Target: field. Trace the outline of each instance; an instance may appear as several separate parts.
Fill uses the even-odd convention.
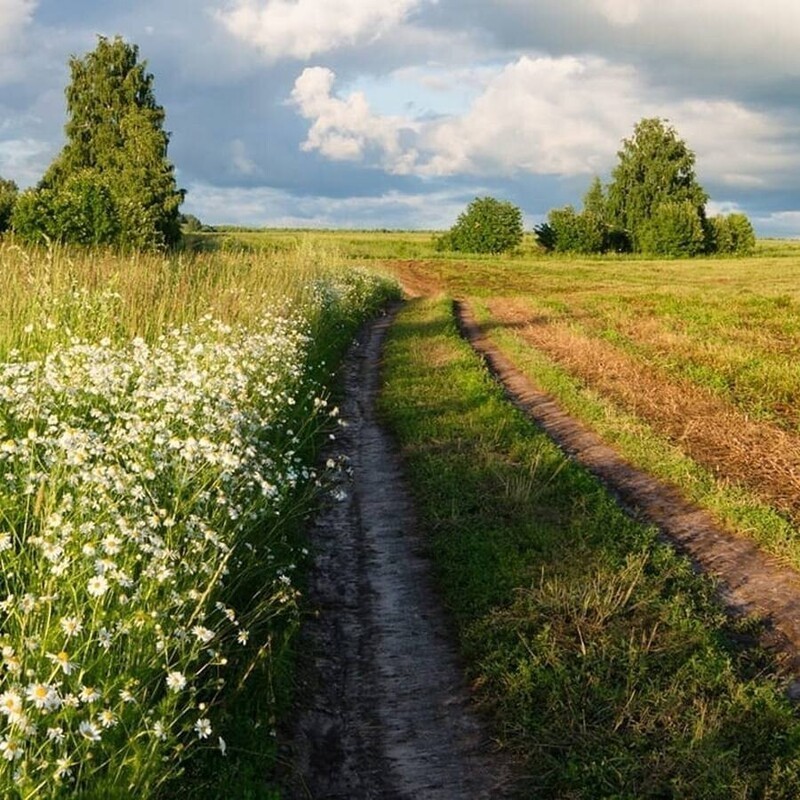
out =
[[[301,527],[326,479],[316,460],[320,441],[335,434],[339,416],[330,396],[334,367],[357,327],[395,292],[386,282],[352,269],[338,269],[321,254],[289,252],[279,256],[228,254],[118,257],[102,252],[24,250],[9,242],[0,245],[0,543],[3,684],[0,696],[0,794],[7,798],[176,796],[175,780],[190,796],[249,796],[252,783],[264,794],[264,773],[275,756],[276,717],[286,684],[291,634],[298,624],[299,570],[306,556]]]
[[[697,573],[648,523],[625,514],[608,490],[511,404],[455,326],[453,298],[472,310],[486,336],[536,384],[632,463],[676,489],[735,536],[752,542],[784,564],[800,569],[800,370],[800,244],[766,240],[749,260],[652,261],[629,258],[561,259],[537,254],[530,239],[515,256],[457,258],[436,252],[432,233],[222,231],[194,236],[190,251],[167,258],[0,246],[0,540],[3,679],[0,701],[0,793],[9,797],[170,797],[178,786],[198,797],[278,797],[269,779],[294,680],[293,637],[305,612],[306,525],[336,464],[319,465],[320,444],[338,430],[336,367],[358,326],[397,293],[382,276],[396,278],[412,296],[388,332],[379,412],[402,450],[420,530],[464,657],[475,698],[491,722],[493,737],[517,765],[521,795],[566,798],[649,797],[790,798],[800,795],[800,720],[785,691],[794,673],[780,651],[762,649],[760,620],[729,618],[710,579]]]

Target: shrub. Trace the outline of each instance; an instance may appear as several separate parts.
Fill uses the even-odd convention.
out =
[[[437,242],[437,248],[476,253],[499,253],[511,250],[521,244],[523,233],[521,210],[508,201],[501,201],[491,197],[477,198],[471,202],[448,233],[444,234]]]
[[[24,240],[36,243],[46,239],[69,243],[88,245],[110,244],[116,241],[119,230],[118,217],[108,181],[96,171],[88,169],[69,175],[58,188],[40,189],[24,193],[19,199],[12,221],[15,232]]]
[[[550,246],[545,243],[539,238],[545,248],[559,252],[569,252],[589,254],[605,252],[612,248],[612,232],[601,216],[597,212],[585,210],[579,214],[571,205],[560,209],[554,209],[550,211],[546,225],[537,230],[537,237],[540,229]]]
[[[4,232],[10,227],[10,223],[13,212],[18,196],[18,188],[15,182],[13,181],[0,178],[0,233]]]
[[[638,232],[638,243],[641,251],[653,255],[684,257],[697,256],[706,250],[706,236],[702,220],[694,202],[687,200],[678,202],[665,202],[658,205],[648,220],[640,225]]]

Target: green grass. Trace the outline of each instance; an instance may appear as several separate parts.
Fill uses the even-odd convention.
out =
[[[397,288],[361,271],[339,266],[307,247],[282,254],[211,253],[126,257],[102,250],[24,249],[7,240],[0,244],[0,579],[3,601],[2,647],[3,707],[0,729],[0,796],[13,800],[38,798],[275,797],[268,781],[277,757],[275,730],[287,707],[305,552],[303,531],[325,477],[318,473],[318,449],[336,423],[329,399],[336,365],[361,323],[397,294]]]
[[[401,314],[387,341],[382,411],[397,436],[407,462],[422,529],[428,540],[446,603],[455,617],[478,697],[495,716],[498,735],[519,760],[523,795],[560,798],[790,798],[800,794],[800,726],[762,652],[751,646],[753,629],[729,622],[715,601],[710,581],[694,575],[688,563],[658,541],[653,529],[632,522],[589,474],[565,458],[540,431],[512,408],[454,328],[449,301],[415,302]]]
[[[785,516],[742,487],[718,480],[714,474],[683,453],[679,447],[662,436],[633,414],[622,410],[597,392],[587,387],[557,363],[523,341],[512,331],[499,327],[492,329],[492,338],[524,373],[534,379],[537,386],[554,397],[567,412],[585,422],[632,464],[679,488],[688,499],[709,510],[731,529],[745,532],[765,549],[796,568],[800,568],[800,541],[795,527]],[[476,309],[480,321],[487,324],[491,318],[484,305],[479,302]]]

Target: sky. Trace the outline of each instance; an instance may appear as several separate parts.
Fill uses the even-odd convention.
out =
[[[36,183],[62,145],[69,57],[93,50],[98,35],[119,35],[136,44],[154,77],[155,98],[164,107],[178,183],[187,193],[183,210],[208,223],[258,226],[447,229],[471,199],[488,194],[521,207],[527,228],[543,220],[551,208],[580,202],[594,175],[608,182],[622,142],[644,116],[666,118],[697,156],[695,173],[710,197],[709,213],[745,212],[761,236],[800,236],[800,9],[796,0],[442,0],[0,0],[0,175],[26,187]]]

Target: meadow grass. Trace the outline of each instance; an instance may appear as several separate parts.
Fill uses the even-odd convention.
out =
[[[334,368],[357,327],[397,290],[363,271],[337,268],[329,257],[306,246],[280,255],[236,252],[119,258],[105,251],[25,250],[7,241],[0,246],[0,594],[3,685],[0,697],[0,793],[7,798],[204,796],[272,797],[267,778],[275,756],[274,734],[288,680],[291,636],[298,623],[301,566],[306,556],[300,531],[324,479],[315,462],[321,438],[335,434],[339,416],[329,397]]]
[[[449,300],[416,301],[402,312],[388,338],[381,409],[400,442],[408,467],[422,531],[426,536],[446,602],[456,620],[477,696],[494,715],[501,742],[519,758],[523,796],[574,798],[700,797],[707,798],[791,798],[800,794],[800,723],[770,671],[769,659],[753,645],[755,629],[729,620],[716,602],[710,580],[694,574],[688,562],[658,540],[655,530],[626,518],[610,495],[584,470],[566,459],[546,437],[508,403],[479,360],[456,332]]]

